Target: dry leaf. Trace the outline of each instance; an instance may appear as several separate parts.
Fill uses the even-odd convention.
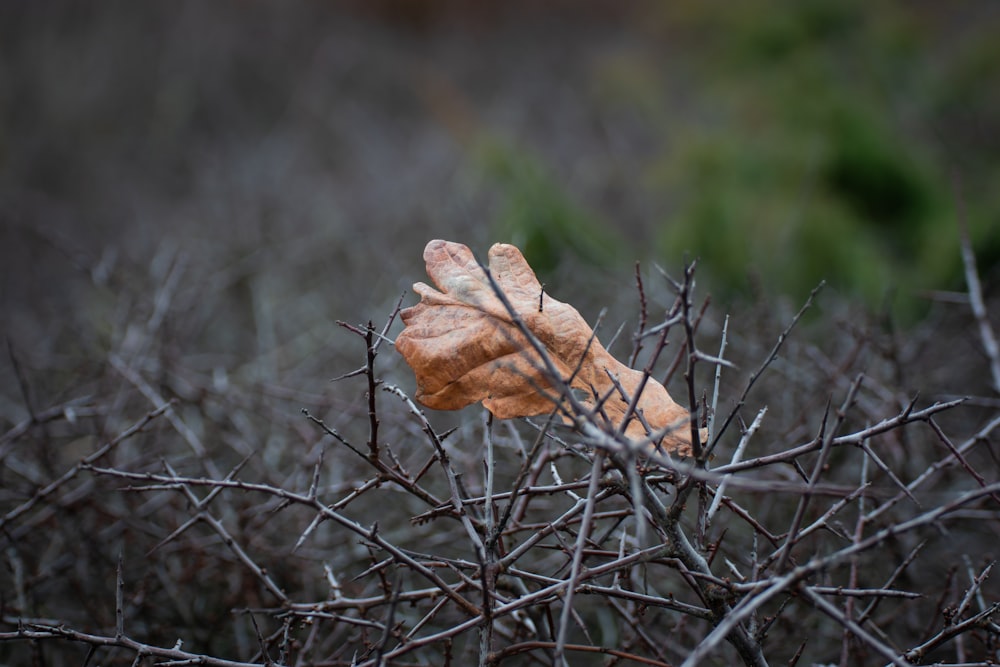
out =
[[[429,408],[452,411],[479,401],[499,419],[545,414],[553,411],[559,393],[539,354],[520,330],[467,246],[457,243],[433,239],[424,250],[427,273],[438,289],[416,282],[414,289],[422,301],[400,313],[405,327],[396,340],[396,347],[416,374],[417,400]],[[582,400],[589,408],[596,404],[592,397],[610,395],[602,409],[616,427],[620,426],[629,406],[610,378],[614,377],[630,398],[641,384],[643,374],[620,363],[593,337],[592,329],[574,308],[543,294],[542,287],[519,250],[514,245],[494,244],[489,252],[489,271],[525,326],[545,348],[560,377],[585,396]],[[644,386],[637,408],[654,431],[676,426],[662,441],[664,448],[685,455],[691,454],[689,412],[673,401],[662,385],[650,377]],[[631,439],[645,438],[647,429],[633,415],[624,431]]]

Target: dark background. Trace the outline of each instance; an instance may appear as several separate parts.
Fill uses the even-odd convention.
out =
[[[888,295],[959,286],[952,178],[962,178],[973,236],[988,268],[1000,253],[996,182],[999,54],[992,36],[998,24],[993,3],[743,3],[738,8],[720,3],[467,3],[420,0],[414,2],[4,3],[2,26],[2,134],[0,140],[4,312],[21,311],[14,336],[33,338],[40,314],[69,316],[74,264],[145,263],[169,246],[197,267],[222,269],[261,252],[250,270],[306,294],[323,289],[327,305],[386,303],[420,274],[420,248],[432,236],[464,241],[480,252],[497,239],[520,243],[543,274],[567,265],[579,281],[594,266],[627,273],[636,258],[677,265],[685,255],[701,258],[714,295],[762,287],[802,297],[820,278],[878,308]]]
[[[332,320],[380,319],[423,272],[421,250],[431,237],[462,241],[480,255],[496,240],[518,243],[555,296],[575,304],[591,322],[607,306],[614,326],[634,314],[633,263],[678,273],[684,259],[699,259],[700,289],[724,309],[768,300],[796,305],[821,280],[827,280],[825,305],[843,300],[909,328],[929,313],[929,291],[964,289],[957,246],[956,182],[989,291],[996,283],[1000,241],[998,140],[1000,51],[993,36],[999,25],[994,3],[740,3],[476,3],[388,0],[379,2],[4,3],[0,23],[0,300],[6,337],[28,369],[61,366],[68,359],[102,357],[118,343],[134,310],[150,307],[165,284],[187,296],[168,323],[188,336],[180,346],[228,369],[270,354],[273,372],[308,361],[314,374],[326,376]],[[26,415],[11,363],[0,363],[0,418],[13,423]],[[50,395],[67,387],[41,378],[36,391]]]

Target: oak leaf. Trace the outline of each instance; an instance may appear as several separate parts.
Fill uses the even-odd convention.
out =
[[[509,244],[494,244],[490,250],[488,270],[510,306],[504,303],[468,246],[436,239],[428,243],[424,252],[427,273],[437,289],[419,281],[413,288],[422,301],[400,312],[405,326],[394,344],[415,373],[417,384],[416,399],[428,408],[453,411],[479,401],[499,419],[532,416],[553,412],[561,400],[564,421],[572,422],[566,397],[559,392],[566,382],[575,390],[579,401],[592,410],[597,404],[595,397],[607,397],[600,406],[611,427],[619,428],[627,413],[630,399],[641,385],[643,389],[636,407],[654,433],[667,429],[661,445],[666,449],[683,455],[691,454],[689,412],[675,402],[660,383],[620,363],[602,346],[576,308],[547,296],[519,249]],[[623,433],[636,441],[647,436],[647,429],[633,412]],[[548,366],[517,324],[512,310],[545,350],[552,364]]]

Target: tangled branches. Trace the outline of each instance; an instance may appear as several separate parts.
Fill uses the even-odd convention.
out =
[[[725,352],[732,346],[728,325],[713,326],[695,298],[693,266],[678,281],[666,280],[672,304],[653,317],[640,279],[641,321],[633,336],[632,364],[668,384],[676,373],[695,420],[693,455],[681,458],[626,436],[601,411],[612,400],[633,411],[638,403],[624,387],[577,401],[580,390],[547,376],[563,414],[518,421],[481,420],[441,429],[390,376],[398,364],[390,340],[399,304],[381,327],[342,324],[363,351],[363,364],[336,381],[363,390],[362,402],[306,409],[297,423],[217,391],[209,378],[189,373],[187,399],[175,392],[177,369],[154,379],[141,357],[114,355],[109,365],[130,390],[129,399],[81,397],[38,412],[0,438],[5,480],[0,519],[5,557],[0,654],[16,662],[32,655],[40,665],[81,650],[90,663],[244,665],[537,664],[754,665],[806,663],[988,665],[1000,658],[999,596],[990,584],[989,536],[1000,530],[1000,477],[992,460],[1000,417],[994,413],[965,428],[974,413],[959,399],[904,399],[875,372],[854,373],[857,346],[834,351],[838,359],[788,341],[805,308],[760,353],[743,382]],[[263,422],[296,434],[299,450],[247,446]],[[990,330],[977,284],[972,287],[978,326]],[[113,434],[84,423],[121,424]]]

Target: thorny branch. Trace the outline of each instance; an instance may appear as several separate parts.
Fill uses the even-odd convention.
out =
[[[741,364],[754,370],[731,392],[718,371],[740,373],[724,355],[740,351],[735,317],[725,325],[722,344],[710,338],[709,311],[695,312],[693,269],[686,271],[660,314],[637,270],[641,309],[632,359],[651,378],[667,346],[683,351],[688,412],[709,422],[708,443],[692,431],[692,459],[654,449],[671,425],[636,439],[606,416],[610,404],[642,423],[641,380],[631,392],[612,376],[606,389],[585,396],[559,369],[488,271],[489,285],[538,360],[537,372],[561,414],[542,423],[477,422],[444,429],[412,399],[384,353],[400,303],[381,327],[344,325],[364,347],[362,366],[337,378],[365,395],[356,411],[305,409],[302,456],[293,473],[248,451],[221,469],[184,400],[164,401],[165,392],[133,357],[112,358],[113,368],[142,396],[143,408],[113,436],[48,477],[13,463],[12,455],[42,424],[59,424],[75,413],[91,419],[112,409],[91,398],[32,410],[31,421],[13,426],[0,440],[5,476],[37,482],[0,515],[11,594],[4,597],[0,647],[84,646],[101,661],[247,667],[251,665],[534,664],[587,664],[595,658],[650,665],[829,663],[840,651],[841,663],[984,665],[1000,656],[999,598],[984,563],[961,591],[924,574],[949,548],[948,535],[970,525],[993,531],[1000,525],[1000,478],[988,464],[1000,419],[993,414],[964,430],[947,419],[962,400],[879,404],[868,385],[877,367],[849,382],[846,365],[825,394],[817,387],[795,438],[774,430],[785,416],[781,404],[754,404],[779,359],[798,354],[789,337],[815,292],[759,360]],[[32,611],[44,579],[29,575],[30,541],[45,523],[97,493],[117,504],[106,534],[106,616],[49,619]],[[145,621],[155,605],[194,620],[190,606],[208,584],[177,568],[194,561],[227,586],[231,641],[220,645],[195,634],[197,622],[169,639]],[[708,408],[701,374],[717,378]],[[154,436],[167,438],[174,448],[143,456],[162,444]],[[149,433],[160,416],[168,417],[162,433]],[[728,461],[712,469],[713,452]],[[136,565],[147,562],[152,574],[140,574]],[[726,435],[734,422],[743,432]]]

